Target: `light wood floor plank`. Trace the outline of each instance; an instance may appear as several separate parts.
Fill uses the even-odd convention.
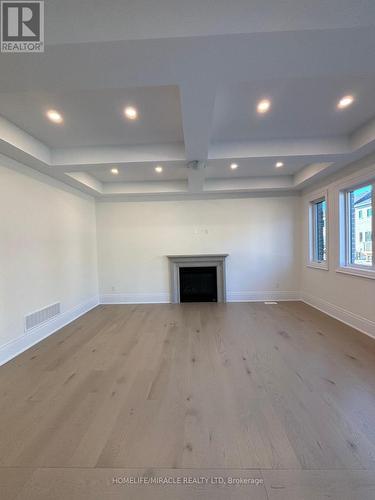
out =
[[[64,486],[61,498],[99,498],[104,489],[109,498],[120,498],[124,491],[107,485],[112,470],[169,470],[173,472],[217,470],[257,471],[265,477],[266,487],[251,491],[251,498],[267,498],[266,488],[270,500],[324,498],[325,491],[334,498],[370,498],[374,482],[369,479],[375,470],[375,342],[356,331],[301,303],[289,302],[268,307],[262,303],[100,306],[0,368],[0,485],[8,498],[48,498],[44,484],[53,481]],[[201,498],[248,498],[243,488],[221,490],[216,488],[206,492],[183,490],[180,498]],[[173,498],[176,489],[153,491],[153,498]],[[144,498],[145,491],[132,488],[132,498]]]

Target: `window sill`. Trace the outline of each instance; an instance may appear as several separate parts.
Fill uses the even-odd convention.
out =
[[[328,271],[329,269],[328,265],[327,263],[309,262],[306,265],[306,267],[316,269],[325,270],[323,271]]]
[[[375,279],[375,270],[371,269],[361,269],[347,266],[345,267],[339,267],[336,271],[336,272],[355,276],[360,277],[371,279]]]

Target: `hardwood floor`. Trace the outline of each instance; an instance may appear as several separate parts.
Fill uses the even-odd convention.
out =
[[[100,306],[0,368],[0,483],[1,499],[101,499],[105,498],[156,499],[221,499],[316,500],[322,498],[360,500],[375,500],[375,341],[301,303],[286,302],[268,306],[262,303]],[[126,484],[125,478],[144,477],[179,479],[182,484]],[[212,481],[211,477],[236,478],[251,484],[231,485]],[[188,478],[202,478],[202,484],[184,485]]]

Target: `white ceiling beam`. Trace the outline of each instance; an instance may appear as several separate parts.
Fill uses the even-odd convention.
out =
[[[210,145],[209,159],[254,158],[283,158],[291,156],[296,157],[317,157],[343,155],[350,153],[349,143],[347,137],[332,139],[304,139],[282,140],[257,141],[247,142],[215,143]]]
[[[369,63],[373,58],[375,31],[372,26],[360,29],[288,31],[207,37],[175,38],[151,40],[140,40],[75,44],[70,40],[68,44],[56,46],[50,45],[43,57],[37,60],[21,54],[16,59],[0,53],[1,80],[1,92],[7,92],[41,90],[53,92],[75,89],[111,89],[131,87],[186,84],[195,78],[205,85],[208,80],[214,84],[244,81],[248,82],[274,79],[345,77],[349,74],[374,75],[375,67]]]
[[[103,183],[88,173],[86,172],[74,172],[65,174],[72,179],[73,179],[82,185],[94,194],[103,194]]]
[[[215,92],[211,85],[205,86],[198,81],[188,82],[180,88],[181,107],[185,147],[185,153],[187,161],[200,160],[206,160],[208,156],[209,145],[212,125],[215,97]]]
[[[199,193],[203,191],[205,182],[206,173],[205,168],[202,166],[197,168],[189,167],[188,170],[188,189],[190,193]]]
[[[361,127],[352,134],[349,139],[351,148],[353,151],[361,148],[371,143],[375,142],[375,118]]]
[[[150,39],[178,37],[220,35],[231,33],[259,33],[263,32],[335,29],[368,26],[369,20],[375,17],[375,7],[373,2],[366,0],[331,0],[327,2],[313,2],[306,0],[285,0],[278,2],[271,0],[231,0],[215,0],[214,8],[211,0],[152,0],[139,0],[135,2],[127,0],[109,0],[95,3],[95,9],[91,8],[90,0],[65,2],[63,10],[58,0],[50,0],[48,4],[48,17],[46,25],[48,44],[56,44],[98,41]]]
[[[103,195],[116,194],[135,194],[180,193],[188,193],[186,180],[177,181],[158,181],[136,182],[105,183],[103,191]]]
[[[0,144],[4,147],[6,147],[21,151],[26,154],[44,163],[49,164],[51,163],[51,154],[50,150],[46,145],[6,119],[0,116]]]
[[[152,162],[180,161],[185,159],[184,149],[183,144],[178,143],[174,144],[141,145],[129,147],[114,146],[112,147],[88,147],[61,149],[52,150],[51,164],[55,166],[62,166],[64,167],[78,165],[114,164],[125,163]]]
[[[239,177],[231,179],[207,179],[205,183],[205,192],[237,192],[246,191],[291,189],[294,187],[293,176],[273,176],[271,177],[259,177],[239,178]]]
[[[307,166],[294,175],[293,184],[297,187],[301,188],[307,182],[312,180],[320,174],[328,172],[329,167],[332,165],[332,162],[326,162],[324,163],[317,163],[311,164]]]

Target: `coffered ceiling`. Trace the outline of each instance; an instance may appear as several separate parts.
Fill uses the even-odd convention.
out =
[[[304,0],[216,2],[215,7],[207,0],[185,2],[166,0],[128,2],[118,1],[98,2],[94,10],[86,0],[60,2],[50,0],[46,8],[46,49],[44,54],[0,54],[0,153],[104,200],[115,199],[222,196],[262,191],[295,191],[375,151],[375,3],[368,1],[331,0],[323,3]],[[46,118],[46,111],[53,109],[61,113],[62,123],[53,123]],[[352,96],[354,102],[342,110],[336,106],[343,96]],[[258,102],[269,100],[270,108],[264,115],[257,112]],[[136,119],[128,119],[123,111],[130,106],[138,113]]]

